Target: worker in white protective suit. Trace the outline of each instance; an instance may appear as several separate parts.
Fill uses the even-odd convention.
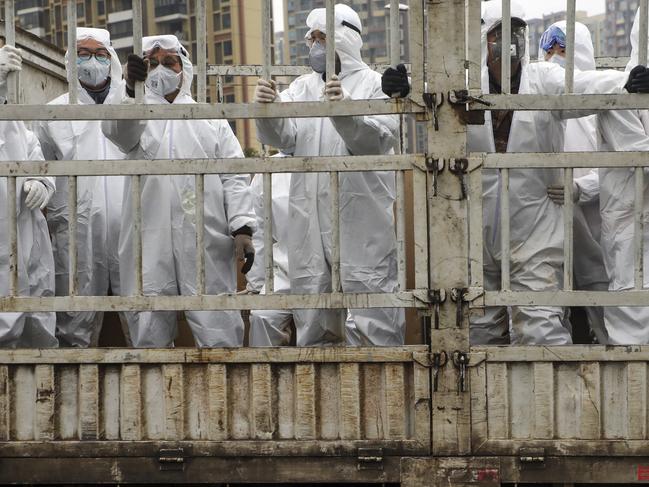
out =
[[[597,169],[588,169],[574,168],[573,199],[575,203],[573,232],[574,244],[573,264],[575,289],[579,290],[594,291],[606,291],[608,287],[608,279],[600,243],[601,227],[601,217],[599,207],[599,174]],[[585,117],[569,119],[565,121],[566,127],[564,145],[564,152],[597,152],[597,118],[595,114]],[[566,34],[566,21],[560,21],[550,26],[541,37],[539,49],[539,60],[555,62],[561,65],[565,64]],[[574,56],[575,68],[581,71],[594,71],[596,67],[594,52],[590,31],[584,24],[577,22],[575,26],[575,45]],[[608,336],[604,323],[604,309],[600,307],[586,307],[585,310],[590,328],[598,344],[608,344]],[[563,184],[550,188],[549,196],[557,204],[562,205],[564,201]]]
[[[110,290],[114,295],[120,295],[118,248],[124,181],[122,176],[89,176],[77,178],[77,213],[78,296],[106,296]],[[103,29],[78,27],[77,32],[77,67],[78,79],[71,79],[68,50],[65,57],[69,83],[77,85],[78,103],[83,105],[120,103],[125,95],[120,61],[111,43],[109,32]],[[105,160],[124,159],[124,153],[103,135],[100,121],[49,121],[36,124],[35,130],[47,160]],[[56,177],[57,192],[47,207],[47,219],[52,237],[56,271],[56,296],[69,296],[69,218],[67,177]],[[62,346],[87,347],[97,340],[103,322],[103,311],[59,312],[57,316],[57,335]],[[65,93],[51,101],[52,105],[69,104],[69,94]]]
[[[16,179],[17,242],[18,252],[17,259],[18,271],[17,294],[21,296],[40,297],[54,297],[54,259],[46,219],[42,212],[55,191],[55,180],[50,177],[21,177]],[[23,348],[32,347],[39,348],[56,347],[58,342],[55,336],[56,317],[54,312],[0,312],[0,347]],[[0,121],[0,161],[41,161],[43,157],[38,139],[21,121]],[[7,296],[10,292],[10,241],[7,178],[0,178],[0,296]],[[22,60],[20,49],[5,44],[0,50],[0,104],[6,103],[8,88],[7,78],[9,73],[21,70]]]
[[[146,295],[196,295],[196,217],[194,175],[180,176],[143,176],[141,183],[143,256],[143,290]],[[242,175],[205,175],[204,209],[206,294],[236,293],[235,254],[240,261],[247,257],[243,271],[247,272],[254,259],[252,240],[255,224],[252,202],[248,189],[249,177]],[[226,120],[153,120],[149,121],[104,121],[104,134],[133,159],[206,159],[243,157],[241,147]],[[144,59],[134,53],[127,57],[127,92],[132,95],[131,83],[145,80],[145,104],[193,104],[191,89],[193,74],[192,64],[188,53],[174,35],[144,37],[143,41]],[[234,347],[243,345],[243,323],[239,311],[189,311],[185,314],[198,347]],[[176,334],[176,311],[129,313],[129,325],[132,342],[137,347],[166,347],[172,345]],[[119,247],[120,267],[130,271],[121,273],[122,294],[128,296],[135,292],[135,257],[133,249],[133,204],[129,179],[125,184],[124,216],[122,222]]]
[[[549,198],[550,189],[561,181],[559,171],[543,169],[523,170],[510,170],[510,207],[511,289],[517,291],[549,291],[561,289],[563,284],[563,210]],[[565,125],[560,120],[580,114],[559,112],[504,111],[485,113],[485,125],[468,127],[468,152],[559,152],[563,151]],[[551,306],[514,306],[510,317],[504,307],[487,307],[484,316],[471,316],[471,343],[476,344],[531,344],[558,345],[572,343],[564,308]],[[558,95],[565,92],[565,71],[558,63],[544,62],[529,64],[527,28],[520,5],[512,3],[512,37],[509,41],[512,71],[511,92],[522,94]],[[486,291],[500,290],[501,249],[500,194],[501,179],[497,170],[483,170],[483,209],[484,281]],[[486,93],[500,93],[502,30],[502,7],[499,0],[482,3],[482,90]],[[647,74],[646,68],[641,67],[632,77],[616,71],[588,72],[575,71],[573,92],[578,93],[623,93],[626,87],[645,92],[649,87],[643,76]],[[408,80],[404,70],[389,69],[384,75],[384,85],[389,93],[408,94]]]
[[[340,245],[342,290],[347,293],[398,292],[395,226],[393,208],[396,192],[394,172],[340,173]],[[298,78],[281,94],[277,93],[274,81],[259,80],[254,100],[261,103],[301,101],[323,101],[335,104],[345,100],[386,98],[381,92],[380,75],[371,70],[361,59],[362,29],[360,18],[349,6],[338,4],[335,9],[336,76],[326,83],[323,78],[326,68],[326,9],[315,9],[308,15],[306,40],[310,48],[310,62],[313,72]],[[256,120],[259,141],[296,156],[325,156],[391,154],[397,141],[398,118],[394,116],[357,116],[347,117],[280,119]],[[332,230],[331,204],[329,193],[329,173],[293,174],[291,181],[289,201],[292,232],[289,244],[289,274],[292,293],[303,294],[331,292]],[[374,309],[352,309],[351,314],[365,345],[390,346],[404,344],[405,319],[403,309]],[[339,345],[344,343],[344,325],[346,310],[294,310],[298,346]]]
[[[602,245],[605,262],[609,277],[609,290],[613,292],[634,289],[634,273],[635,267],[634,244],[635,177],[633,168],[600,168],[600,205],[602,220]],[[649,152],[649,113],[645,110],[613,110],[598,114],[598,126],[600,138],[600,149],[604,151],[630,151]],[[604,308],[605,322],[611,345],[649,345],[649,306],[634,307],[620,306]],[[645,167],[644,189],[643,282],[644,289],[649,288],[649,178]],[[632,52],[626,71],[632,74],[639,70],[637,64],[646,64],[648,60],[639,58],[639,9],[633,25],[631,36]]]
[[[277,173],[272,175],[273,266],[274,278],[274,292],[280,294],[290,293],[290,282],[288,272],[288,246],[291,236],[291,227],[289,217],[289,191],[291,179],[291,173]],[[250,316],[249,342],[251,346],[288,346],[291,342],[291,325],[293,318],[292,310],[252,310]],[[256,252],[256,257],[252,267],[246,275],[247,283],[247,290],[252,293],[258,293],[265,294],[265,247],[264,237],[266,229],[264,223],[264,205],[263,174],[258,174],[253,177],[250,189],[253,198],[257,224],[257,229],[253,237],[253,242]]]

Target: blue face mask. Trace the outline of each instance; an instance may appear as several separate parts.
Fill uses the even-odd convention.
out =
[[[325,73],[326,69],[326,49],[323,45],[318,42],[314,42],[310,50],[309,57],[309,63],[313,70],[317,73]]]

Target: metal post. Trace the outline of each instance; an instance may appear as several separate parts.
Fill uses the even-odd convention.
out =
[[[77,0],[68,0],[67,5],[67,17],[68,39],[68,67],[70,75],[70,79],[74,81],[69,83],[69,104],[76,105],[78,101],[78,84],[76,80],[78,79],[77,68],[77,38],[76,34],[77,12]]]
[[[78,213],[77,202],[77,176],[68,176],[68,221],[69,243],[68,247],[69,251],[69,296],[76,296],[78,291],[78,257],[77,234]]]
[[[197,75],[197,99],[199,103],[206,103],[207,99],[207,85],[206,81],[207,57],[207,44],[206,21],[206,0],[196,0],[196,13],[197,51],[196,56],[198,68]]]
[[[15,177],[6,177],[8,205],[7,206],[8,216],[7,220],[8,224],[8,230],[10,237],[9,270],[9,296],[16,296],[19,290],[18,279],[18,257],[17,234],[17,192],[16,185],[17,181]]]
[[[568,0],[567,5],[566,37],[566,56],[565,79],[565,93],[572,93],[574,88],[574,70],[575,48],[575,33],[576,11],[576,0]]]
[[[510,289],[510,261],[511,257],[510,252],[510,219],[509,196],[509,169],[501,169],[501,176],[500,201],[501,246],[501,287],[502,291]]]
[[[647,63],[648,28],[649,28],[649,0],[640,0],[640,5],[639,9],[640,21],[639,44],[639,56],[638,63],[645,66]]]
[[[263,71],[262,78],[269,81],[271,77],[270,72],[270,68],[272,64],[272,58],[271,54],[272,48],[271,11],[271,0],[262,0],[262,38],[263,60]]]
[[[133,50],[135,54],[142,55],[142,39],[143,35],[142,22],[142,7],[141,0],[132,0],[133,24]],[[144,96],[144,83],[137,81],[134,87],[136,103],[142,103]]]
[[[272,206],[272,181],[273,175],[270,173],[263,173],[263,191],[264,213],[264,248],[265,270],[265,290],[266,294],[272,294],[274,291],[274,278],[273,229]]]
[[[400,21],[399,0],[390,0],[390,43],[390,63],[395,69],[398,63],[399,65],[401,51],[400,34]]]
[[[566,168],[564,171],[564,206],[563,210],[564,222],[564,290],[573,290],[573,218],[574,214],[573,193],[573,168]]]
[[[340,266],[340,229],[339,206],[339,183],[338,172],[331,172],[330,175],[331,213],[332,217],[332,263],[331,267],[332,283],[332,292],[336,293],[341,291]]]
[[[502,0],[502,30],[501,63],[501,88],[503,94],[511,94],[511,55],[510,51],[511,47],[511,0]]]
[[[14,0],[5,0],[5,32],[6,42],[8,45],[15,46],[16,42],[15,29],[15,11]],[[7,102],[11,104],[15,104],[19,103],[18,81],[19,73],[14,71],[8,74],[7,83]]]
[[[201,295],[205,295],[205,263],[204,226],[204,187],[205,175],[201,174],[195,175],[196,215],[196,257],[197,294]]]
[[[467,6],[468,26],[466,39],[467,47],[467,58],[469,62],[468,73],[469,89],[481,90],[481,71],[482,55],[481,36],[473,34],[481,31],[481,2],[469,1]]]
[[[409,9],[409,13],[408,17],[409,21],[409,56],[411,64],[411,98],[418,102],[422,101],[422,94],[424,91],[424,55],[425,49],[424,30],[424,13],[423,0],[412,0],[408,2]]]
[[[644,263],[643,249],[644,245],[644,169],[638,166],[635,170],[635,196],[634,219],[634,268],[635,270],[634,275],[635,289],[641,289],[644,287],[644,271],[643,267]]]
[[[326,0],[326,80],[330,81],[335,72],[335,0]]]

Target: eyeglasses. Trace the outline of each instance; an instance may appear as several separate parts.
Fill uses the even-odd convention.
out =
[[[102,64],[109,64],[111,56],[107,51],[103,50],[99,50],[94,52],[87,50],[77,50],[77,58],[78,62],[84,61],[88,61],[94,56],[97,61]]]

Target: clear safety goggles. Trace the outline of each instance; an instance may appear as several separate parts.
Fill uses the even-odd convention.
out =
[[[98,49],[94,51],[89,49],[81,48],[77,50],[77,63],[88,61],[93,57],[101,64],[109,64],[111,58],[110,54],[107,50],[103,49]]]
[[[178,55],[186,51],[184,49],[179,43],[178,39],[172,35],[162,35],[160,36],[152,36],[144,37],[142,41],[142,48],[145,55],[148,55],[156,49],[160,49],[166,51],[171,51]]]

